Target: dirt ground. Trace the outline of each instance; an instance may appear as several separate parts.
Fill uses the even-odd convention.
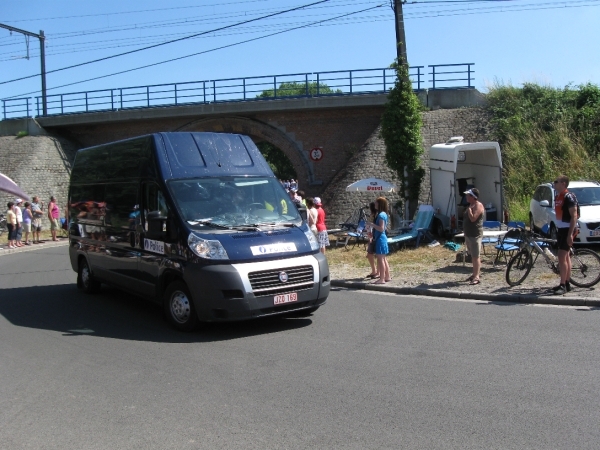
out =
[[[392,279],[388,284],[391,286],[427,289],[442,289],[463,292],[473,292],[491,294],[554,296],[550,289],[559,284],[559,277],[552,272],[541,258],[536,262],[530,274],[520,286],[514,287],[509,286],[505,279],[506,265],[504,260],[494,266],[494,261],[496,254],[494,249],[488,249],[482,257],[481,284],[471,286],[466,279],[472,274],[472,266],[470,262],[462,263],[462,247],[457,253],[443,246],[429,247],[425,245],[416,249],[406,248],[391,253],[388,259],[390,264]],[[364,246],[359,245],[351,249],[336,248],[334,243],[327,253],[332,280],[360,281],[368,283],[373,282],[365,276],[371,272],[365,256]],[[600,283],[592,288],[575,288],[566,295],[581,298],[600,298]]]

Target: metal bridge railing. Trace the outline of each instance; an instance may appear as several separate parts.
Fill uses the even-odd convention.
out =
[[[183,105],[228,102],[271,100],[271,99],[354,95],[388,92],[394,85],[397,75],[393,68],[367,69],[304,73],[248,77],[141,86],[58,94],[47,96],[47,115],[59,115],[88,112],[95,112]],[[458,64],[428,65],[430,78],[426,83],[425,66],[412,66],[408,71],[414,90],[456,88],[472,88],[473,63]],[[3,99],[3,119],[29,117],[29,99]],[[36,97],[35,107],[37,116],[41,116],[41,97]]]
[[[30,117],[29,106],[29,98],[15,98],[13,99],[2,100],[2,108],[3,120],[9,118],[19,118]]]

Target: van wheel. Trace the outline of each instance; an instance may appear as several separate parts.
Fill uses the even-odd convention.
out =
[[[78,268],[77,287],[83,290],[87,294],[94,294],[100,291],[100,283],[94,277],[85,258],[82,258]]]
[[[168,320],[173,327],[181,331],[191,332],[198,326],[198,318],[193,303],[191,295],[185,283],[181,281],[175,281],[167,287],[164,295],[163,304],[165,313]]]

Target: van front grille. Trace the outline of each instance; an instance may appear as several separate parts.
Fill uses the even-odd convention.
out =
[[[248,274],[249,279],[253,292],[256,296],[273,294],[274,295],[289,292],[295,292],[300,290],[309,289],[314,286],[314,275],[312,266],[311,265],[301,266],[252,272]],[[287,276],[287,282],[281,281],[280,276],[284,271]]]

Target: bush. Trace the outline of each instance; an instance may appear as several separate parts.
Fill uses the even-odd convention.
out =
[[[491,112],[495,139],[502,143],[503,173],[506,202],[513,220],[527,220],[530,199],[536,186],[543,182],[548,182],[562,172],[572,179],[600,179],[600,87],[588,83],[574,88],[570,86],[560,89],[528,83],[521,88],[497,85],[491,88],[488,97],[488,108]]]

